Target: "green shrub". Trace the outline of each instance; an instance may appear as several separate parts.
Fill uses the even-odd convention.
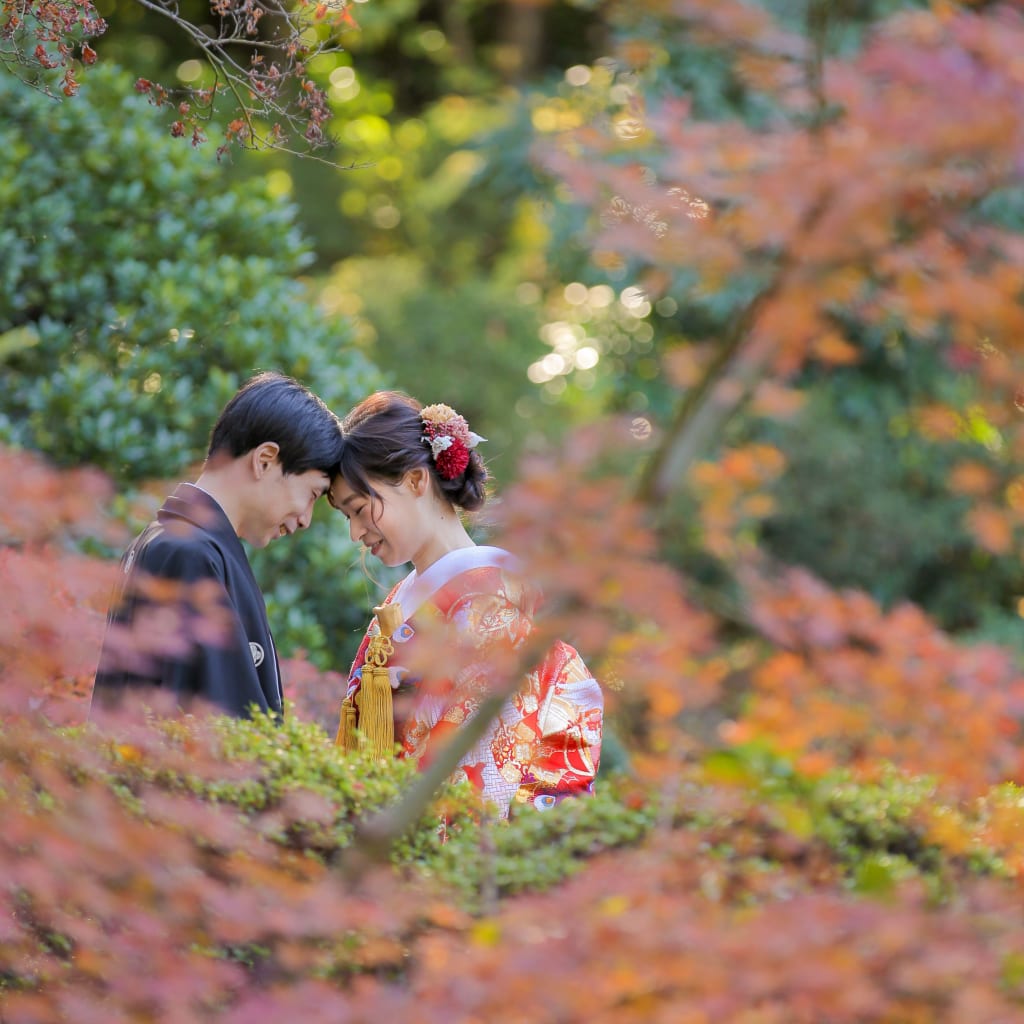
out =
[[[713,851],[765,870],[790,867],[814,852],[849,887],[867,895],[885,895],[906,878],[920,877],[939,898],[969,874],[1004,874],[997,853],[975,837],[968,857],[946,850],[931,838],[928,823],[945,810],[960,815],[964,812],[943,803],[932,780],[888,770],[871,782],[840,771],[814,780],[795,771],[786,762],[751,745],[713,754],[702,768],[703,782],[685,772],[680,786],[662,796],[646,792],[626,775],[605,776],[592,797],[566,800],[544,812],[517,806],[508,821],[495,820],[482,811],[473,791],[465,783],[447,787],[391,852],[393,865],[440,882],[467,910],[488,912],[493,901],[524,892],[545,890],[571,877],[594,855],[643,842],[656,826],[692,831]],[[212,719],[217,753],[215,768],[192,772],[112,745],[111,783],[134,810],[145,814],[145,794],[153,785],[238,809],[262,837],[333,864],[352,842],[358,823],[395,800],[413,781],[418,768],[409,761],[379,760],[367,753],[341,756],[322,728],[291,713],[282,724],[269,715],[243,721],[227,718]],[[976,819],[988,806],[1020,799],[1003,786],[964,817],[965,828],[978,836]],[[160,725],[170,742],[185,747],[196,742],[195,727],[187,722]]]
[[[348,322],[319,314],[294,276],[312,259],[289,205],[275,201],[258,180],[230,186],[210,150],[195,151],[168,136],[161,115],[133,90],[128,75],[108,65],[95,68],[73,102],[55,103],[11,76],[0,76],[0,148],[5,154],[0,176],[0,345],[6,337],[5,387],[0,401],[0,438],[45,452],[61,464],[92,463],[124,481],[170,476],[202,457],[215,416],[243,379],[258,369],[276,369],[300,378],[341,413],[376,385],[376,372],[351,344]]]
[[[192,772],[164,758],[139,757],[134,747],[112,744],[109,781],[138,812],[145,813],[145,802],[136,799],[151,786],[180,793],[189,793],[204,801],[231,806],[247,817],[265,838],[330,862],[351,843],[357,822],[394,801],[415,775],[416,765],[404,760],[381,760],[368,753],[342,754],[318,724],[305,721],[290,710],[282,722],[269,715],[258,715],[246,721],[222,716],[210,720],[219,767],[211,772],[208,767]],[[171,745],[187,748],[196,742],[196,726],[187,720],[162,722],[159,728]],[[437,832],[437,811],[432,809],[414,830],[430,837]],[[458,822],[468,815],[472,802],[454,802],[452,812]],[[406,840],[414,848],[428,839],[411,835]],[[295,800],[297,793],[312,796],[314,800]]]
[[[291,207],[271,198],[259,179],[229,185],[210,148],[197,152],[168,136],[159,113],[133,91],[129,77],[107,64],[94,68],[76,98],[57,104],[8,75],[0,76],[0,149],[5,154],[0,173],[0,350],[6,386],[0,391],[0,439],[42,451],[60,464],[92,463],[127,485],[148,477],[171,478],[202,460],[217,412],[242,381],[257,369],[276,369],[299,378],[341,415],[379,383],[377,372],[352,344],[349,322],[318,313],[295,276],[311,258]],[[267,595],[278,648],[285,657],[302,648],[323,668],[345,668],[352,653],[335,654],[337,646],[364,622],[369,606],[345,526],[324,507],[319,509],[313,529],[279,549],[257,552],[252,564]]]
[[[611,775],[599,783],[595,796],[567,800],[544,812],[517,806],[507,822],[484,813],[473,790],[465,783],[445,787],[391,851],[393,867],[437,884],[468,911],[490,913],[496,900],[553,887],[579,872],[591,857],[644,842],[655,828],[686,830],[699,839],[701,849],[734,864],[738,872],[787,872],[813,858],[830,877],[867,896],[885,896],[907,878],[921,878],[936,898],[946,898],[968,875],[1007,873],[977,825],[994,806],[1020,802],[1019,792],[998,787],[970,813],[943,804],[931,780],[888,771],[874,781],[858,781],[843,772],[812,780],[753,746],[715,754],[695,776],[687,769],[676,786],[659,796],[624,775]],[[418,768],[410,761],[378,759],[369,753],[341,754],[321,727],[289,713],[282,723],[269,716],[210,719],[211,734],[190,720],[160,723],[151,739],[109,744],[105,779],[129,810],[144,817],[155,793],[168,792],[235,809],[252,830],[254,841],[268,841],[300,855],[339,865],[361,822],[394,802],[412,783]],[[941,847],[929,836],[929,821],[947,811],[961,817],[971,840],[969,856]],[[54,810],[49,795],[40,790],[37,799]]]
[[[564,880],[583,867],[587,859],[608,850],[641,842],[656,822],[656,803],[644,800],[635,804],[625,801],[618,781],[613,777],[598,784],[594,796],[568,799],[541,813],[530,806],[514,811],[508,821],[487,821],[451,833],[447,843],[438,846],[429,859],[421,860],[421,867],[461,894],[463,903],[479,911],[488,890],[497,898],[525,891],[541,891]]]
[[[713,753],[704,760],[704,771],[711,781],[736,786],[746,799],[759,805],[770,823],[808,843],[824,844],[833,863],[852,888],[867,894],[885,894],[906,877],[922,876],[937,896],[963,874],[1001,874],[1005,870],[997,851],[977,839],[978,815],[1001,798],[1004,787],[995,787],[984,801],[967,811],[944,801],[934,779],[904,774],[892,766],[885,767],[874,780],[860,779],[844,768],[814,779],[799,772],[786,760],[752,743]],[[954,815],[966,833],[976,836],[966,856],[946,849],[936,841],[931,824],[942,815]],[[707,828],[722,824],[715,812],[695,811],[683,800],[675,813],[677,826]]]
[[[863,870],[863,861],[881,865],[879,858],[898,857],[925,872],[938,870],[941,863],[941,850],[926,839],[921,813],[936,796],[932,780],[904,776],[892,769],[876,782],[858,782],[846,776],[829,777],[818,784],[813,792],[817,821],[816,831],[833,849],[845,864],[855,871]]]
[[[378,759],[369,753],[341,754],[321,727],[290,712],[282,723],[265,714],[244,721],[226,717],[211,719],[217,769],[188,770],[164,757],[149,758],[130,745],[111,744],[108,780],[129,807],[144,816],[146,795],[154,787],[237,808],[264,838],[331,863],[351,844],[359,821],[390,804],[410,785],[418,770],[412,761]],[[640,842],[654,824],[656,813],[653,802],[626,802],[615,777],[601,783],[594,797],[567,800],[544,813],[523,806],[506,822],[491,821],[482,813],[474,791],[465,783],[446,786],[419,822],[394,846],[392,863],[429,875],[456,892],[467,907],[480,908],[481,894],[492,888],[498,896],[546,888],[572,875],[588,858],[608,849]],[[194,723],[171,721],[159,726],[169,744],[186,749],[198,742]]]

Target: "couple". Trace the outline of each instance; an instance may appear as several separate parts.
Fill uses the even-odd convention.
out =
[[[131,686],[148,684],[169,690],[181,703],[199,697],[238,717],[256,709],[281,713],[284,701],[278,663],[262,597],[239,537],[258,548],[309,525],[316,500],[322,496],[349,521],[352,538],[390,567],[412,562],[412,572],[394,588],[372,619],[339,702],[343,722],[338,741],[352,745],[378,728],[379,710],[369,711],[374,679],[386,679],[386,746],[393,737],[401,756],[420,760],[470,717],[489,687],[488,668],[503,647],[523,645],[531,630],[533,610],[529,589],[517,580],[508,552],[474,544],[458,514],[484,505],[486,470],[476,447],[480,439],[456,412],[443,404],[426,407],[399,393],[379,392],[362,401],[341,424],[320,399],[291,378],[267,372],[250,379],[226,405],[213,429],[207,459],[196,484],[181,484],[123,556],[121,586],[111,609],[93,698],[94,704],[111,705]],[[599,687],[573,648],[558,642],[510,699],[482,739],[462,758],[456,777],[465,777],[506,815],[513,801],[545,808],[567,794],[591,791],[600,755],[603,702]],[[434,679],[413,678],[402,666],[402,650],[414,651],[416,632],[438,622],[450,634],[451,650],[472,650],[468,663],[439,665]]]

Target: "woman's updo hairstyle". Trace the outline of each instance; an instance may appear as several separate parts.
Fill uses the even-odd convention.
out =
[[[338,472],[348,485],[358,493],[377,498],[381,497],[370,484],[371,477],[397,484],[410,470],[419,467],[427,468],[439,493],[454,505],[467,511],[476,511],[485,504],[487,472],[482,459],[475,450],[468,450],[468,463],[463,471],[451,479],[445,479],[439,472],[430,444],[424,440],[425,426],[421,415],[422,405],[408,395],[393,391],[380,391],[371,395],[354,408],[342,422],[342,444]]]

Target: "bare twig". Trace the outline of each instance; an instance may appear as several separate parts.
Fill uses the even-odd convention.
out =
[[[214,35],[182,15],[176,0],[135,0],[142,8],[171,22],[197,50],[213,72],[214,87],[169,87],[139,79],[136,88],[157,105],[172,107],[176,116],[170,132],[177,137],[190,133],[194,145],[205,140],[204,128],[215,115],[218,94],[230,94],[232,114],[224,130],[225,142],[250,149],[273,149],[309,157],[331,147],[334,141],[324,131],[330,115],[325,92],[308,76],[308,63],[316,57],[341,50],[337,29],[351,20],[346,0],[298,0],[291,6],[276,0],[212,0],[211,11],[220,22]],[[0,65],[51,96],[73,95],[79,86],[76,77],[80,65],[95,62],[97,54],[84,40],[103,34],[107,26],[89,0],[53,0],[43,5],[14,0],[0,8]],[[334,160],[319,157],[319,161],[337,167]]]

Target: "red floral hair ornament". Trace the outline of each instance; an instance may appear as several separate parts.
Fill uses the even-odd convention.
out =
[[[429,445],[438,473],[442,479],[451,480],[461,475],[468,466],[470,453],[484,438],[469,430],[467,420],[446,404],[435,404],[423,408],[420,413],[424,429],[422,440]]]

